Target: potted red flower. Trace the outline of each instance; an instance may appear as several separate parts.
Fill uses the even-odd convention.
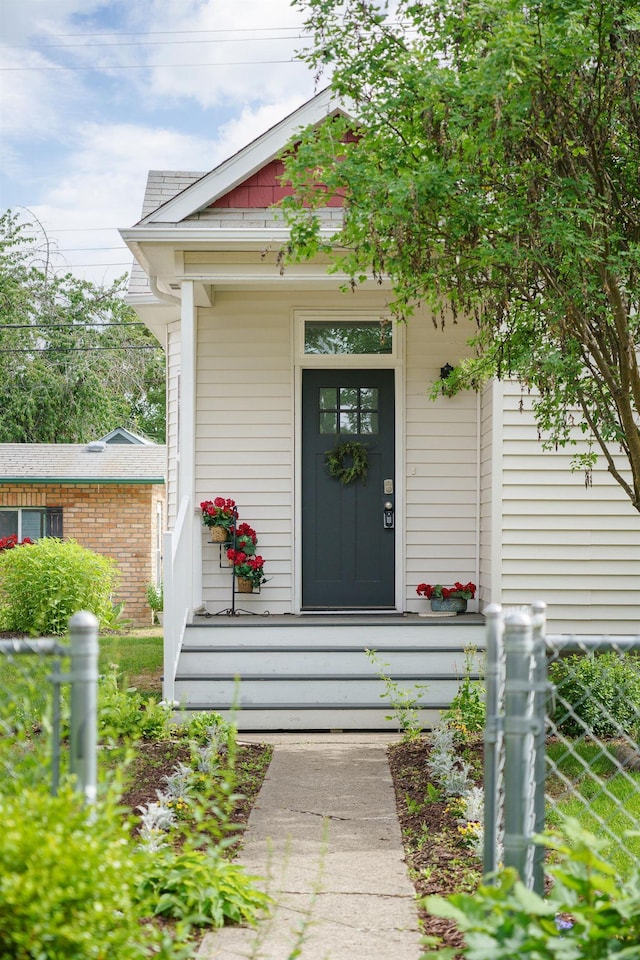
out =
[[[220,497],[214,499],[201,502],[200,506],[204,525],[210,528],[212,541],[222,543],[230,539],[230,531],[236,522],[237,514],[235,501],[231,499]]]
[[[456,581],[452,587],[445,587],[440,584],[432,585],[424,583],[418,584],[416,592],[419,596],[423,596],[430,600],[431,608],[433,612],[461,613],[467,610],[467,601],[475,596],[476,586],[472,581],[465,584]]]
[[[236,578],[238,591],[244,593],[249,593],[266,581],[264,574],[264,561],[262,557],[258,555],[252,556],[241,550],[230,548],[227,552],[227,556],[233,565]]]

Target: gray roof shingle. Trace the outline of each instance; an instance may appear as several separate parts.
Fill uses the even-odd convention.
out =
[[[166,471],[166,445],[145,445],[99,444],[100,450],[93,452],[87,444],[45,444],[11,443],[0,445],[0,484],[10,482],[72,482],[133,483],[164,484]]]

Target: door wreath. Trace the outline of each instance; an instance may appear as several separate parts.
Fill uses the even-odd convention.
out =
[[[326,464],[330,475],[344,484],[348,484],[358,479],[365,483],[368,469],[368,458],[367,449],[363,444],[356,441],[348,441],[337,444],[332,450],[326,452]]]

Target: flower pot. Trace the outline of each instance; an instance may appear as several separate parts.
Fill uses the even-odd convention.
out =
[[[253,581],[247,577],[237,576],[237,588],[238,592],[243,593],[253,593]]]
[[[217,525],[210,527],[211,542],[222,543],[226,541],[228,537],[228,532],[225,527]]]
[[[462,613],[466,611],[467,607],[467,599],[459,597],[441,598],[432,597],[430,601],[432,612],[449,612]]]

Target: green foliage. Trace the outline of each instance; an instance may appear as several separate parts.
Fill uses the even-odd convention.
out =
[[[418,738],[422,730],[420,719],[420,699],[422,692],[428,690],[428,684],[415,684],[410,688],[405,687],[385,673],[385,669],[389,669],[389,664],[382,663],[376,655],[376,651],[367,649],[365,652],[385,687],[384,693],[380,694],[381,699],[387,700],[393,708],[393,714],[386,716],[387,720],[396,720],[403,735],[403,740],[407,742]]]
[[[158,585],[150,582],[146,587],[146,594],[147,602],[151,610],[155,613],[163,610],[163,588],[162,584]]]
[[[614,737],[623,732],[632,736],[640,732],[640,666],[636,657],[626,653],[607,652],[599,654],[575,654],[553,661],[549,667],[549,679],[557,689],[556,706],[553,718],[559,732],[571,737],[584,735],[586,730],[599,737]]]
[[[477,652],[474,647],[468,647],[465,651],[465,674],[453,699],[448,710],[443,713],[443,719],[463,737],[470,733],[479,733],[484,729],[486,717],[485,691],[484,684],[480,681],[471,679],[474,663]]]
[[[22,222],[8,211],[0,217],[0,410],[0,442],[86,442],[109,432],[115,426],[128,426],[162,443],[165,435],[165,382],[164,355],[153,335],[143,327],[122,296],[123,280],[104,288],[55,271],[49,243],[40,225]]]
[[[447,960],[459,955],[468,960],[512,960],[515,956],[533,960],[637,960],[640,941],[640,872],[636,872],[629,880],[624,880],[601,855],[602,840],[582,829],[575,820],[566,819],[562,835],[546,835],[540,840],[561,859],[547,868],[554,881],[549,896],[545,899],[526,889],[512,869],[505,869],[498,874],[495,885],[481,885],[474,894],[456,894],[447,898],[427,897],[424,904],[432,914],[453,919],[464,934],[466,948],[428,951],[422,959]]]
[[[154,915],[184,920],[196,926],[209,925],[220,927],[227,922],[238,923],[245,922],[254,923],[268,906],[269,897],[254,886],[255,878],[245,874],[240,866],[222,858],[215,849],[199,850],[187,849],[177,855],[161,850],[147,866],[140,887],[140,896],[152,903]]]
[[[640,339],[640,237],[637,214],[640,202],[638,101],[640,94],[640,0],[435,0],[429,3],[401,0],[393,6],[373,0],[293,0],[307,15],[306,27],[315,40],[303,58],[350,105],[356,121],[339,115],[293,139],[285,173],[295,192],[282,203],[292,230],[289,257],[295,261],[325,251],[354,286],[370,276],[392,279],[396,316],[406,320],[422,304],[434,310],[434,323],[468,322],[470,353],[447,380],[434,383],[434,395],[481,386],[488,378],[512,376],[538,391],[533,400],[538,424],[547,445],[573,443],[584,434],[589,444],[576,465],[590,469],[598,445],[613,476],[640,511],[640,372],[636,358]],[[326,237],[326,221],[316,214],[330,196],[345,197],[345,218],[333,237]]]
[[[28,790],[15,797],[0,797],[0,820],[3,826],[0,836],[0,957],[19,960],[104,960],[107,956],[124,960],[141,960],[146,957],[179,958],[191,955],[172,945],[172,939],[142,920],[149,915],[149,905],[139,895],[139,876],[153,866],[148,856],[132,842],[121,811],[110,799],[94,808],[83,807],[79,795],[66,790],[54,798],[39,790]]]
[[[155,740],[168,738],[176,731],[172,723],[172,712],[171,707],[160,702],[154,697],[146,697],[134,688],[123,688],[117,667],[113,666],[101,679],[99,690],[99,703],[98,726],[100,739],[113,741],[134,740],[142,738]]]
[[[110,599],[117,577],[117,568],[114,561],[81,546],[73,540],[62,541],[55,538],[43,538],[36,543],[0,553],[0,628],[30,635],[60,635],[67,632],[69,617],[81,610],[88,610],[97,617],[101,627],[113,625],[118,613]]]

